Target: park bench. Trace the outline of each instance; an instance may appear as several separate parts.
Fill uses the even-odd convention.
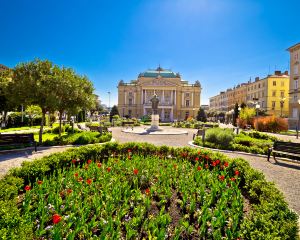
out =
[[[279,141],[275,141],[273,147],[268,149],[268,161],[270,161],[270,157],[272,152],[273,154],[274,159],[276,162],[276,153],[278,153],[284,155],[288,155],[300,158],[300,143],[287,142]]]
[[[35,151],[37,151],[37,147],[36,142],[34,139],[34,137],[33,133],[29,133],[31,134],[0,134],[0,147],[15,146],[22,146],[26,147],[27,145],[32,146],[34,146]],[[1,152],[1,147],[0,150]]]
[[[193,141],[196,137],[200,137],[204,138],[205,136],[205,129],[203,128],[204,129],[199,129],[198,128],[197,133],[193,134]]]
[[[101,134],[111,132],[106,126],[91,126],[89,127],[90,131],[97,131]]]
[[[134,121],[123,121],[122,124],[123,127],[130,126],[134,126]]]

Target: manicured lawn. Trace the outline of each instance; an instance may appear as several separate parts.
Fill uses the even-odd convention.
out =
[[[27,126],[25,127],[10,128],[6,129],[1,129],[0,132],[5,132],[18,131],[27,130],[38,129],[41,127],[39,126],[35,126],[29,127]]]

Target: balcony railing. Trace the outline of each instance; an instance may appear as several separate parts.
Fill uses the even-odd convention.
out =
[[[176,105],[170,102],[159,102],[159,104],[157,105],[162,106],[171,106]],[[146,106],[150,106],[153,104],[151,102],[147,102],[142,105]]]

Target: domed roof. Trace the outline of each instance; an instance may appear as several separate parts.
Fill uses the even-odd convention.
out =
[[[180,76],[180,75],[175,73],[169,69],[163,69],[163,68],[159,66],[158,68],[154,69],[149,69],[144,72],[140,73],[139,76],[140,77],[146,77],[155,78],[159,76],[163,77],[164,78],[179,78]]]

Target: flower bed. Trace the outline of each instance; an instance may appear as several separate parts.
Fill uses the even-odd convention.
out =
[[[88,239],[92,238],[131,239],[169,238],[174,239],[220,239],[224,237],[228,239],[276,239],[296,239],[297,229],[297,215],[290,211],[280,192],[270,183],[266,182],[262,174],[250,168],[248,163],[241,159],[231,160],[222,155],[188,148],[178,148],[158,147],[148,144],[131,144],[121,145],[115,143],[102,146],[83,147],[56,154],[23,164],[22,168],[15,169],[0,182],[0,235],[9,238],[34,239],[39,238],[66,239]]]

